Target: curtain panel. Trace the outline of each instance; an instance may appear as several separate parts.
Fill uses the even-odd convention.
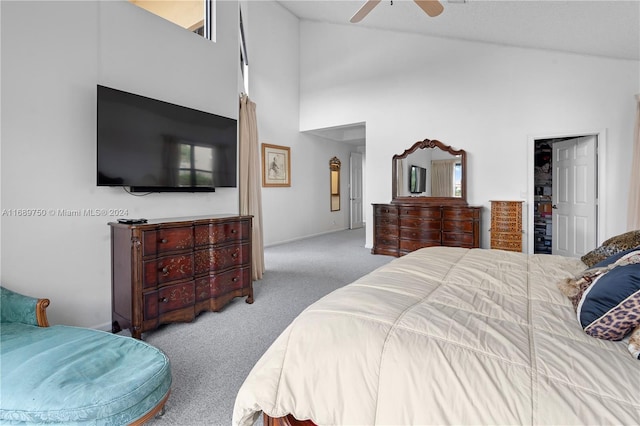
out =
[[[432,160],[431,187],[431,195],[438,197],[449,197],[453,196],[453,187],[454,189],[453,174],[456,160]]]
[[[242,95],[240,99],[239,122],[239,152],[240,156],[239,169],[239,210],[241,215],[253,215],[252,244],[252,277],[254,281],[262,278],[265,269],[264,264],[264,254],[261,189],[261,171],[256,112],[256,104],[250,100],[247,95]]]

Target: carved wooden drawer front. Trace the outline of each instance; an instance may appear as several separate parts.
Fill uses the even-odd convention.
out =
[[[144,286],[145,288],[172,281],[175,281],[193,276],[194,270],[193,266],[194,262],[194,255],[191,253],[187,255],[170,256],[151,260],[144,262]]]
[[[203,301],[209,299],[211,295],[208,276],[203,278],[199,278],[195,280],[195,297],[196,301]]]
[[[212,297],[219,297],[232,291],[241,289],[247,280],[250,269],[246,268],[233,269],[219,274],[216,274],[210,277],[210,289]]]
[[[378,216],[375,220],[377,225],[382,226],[393,226],[397,225],[398,220],[397,216],[393,216],[386,215],[382,216]]]
[[[179,228],[172,228],[149,231],[144,231],[143,252],[144,256],[164,253],[179,250],[188,250],[192,248],[194,244],[194,235],[192,227],[181,227]]]
[[[443,231],[448,232],[459,232],[472,233],[474,228],[474,223],[471,221],[453,221],[445,220],[442,225]]]
[[[440,219],[442,215],[440,207],[436,208],[430,207],[428,208],[401,208],[400,211],[401,219],[403,215],[404,216],[409,216],[425,218],[436,219]]]
[[[203,310],[218,311],[236,297],[246,297],[246,303],[253,303],[253,292],[251,268],[252,216],[226,216],[220,215],[148,222],[144,224],[111,223],[112,289],[112,331],[117,332],[127,327],[134,338],[141,338],[143,332],[153,330],[161,324],[179,321],[191,321]]]
[[[474,240],[474,235],[471,233],[448,233],[446,232],[442,234],[443,245],[448,246],[472,247]]]
[[[435,230],[422,229],[410,228],[401,228],[400,233],[400,241],[407,239],[414,240],[427,240],[430,242],[434,242],[439,246],[441,235],[439,228]]]
[[[195,228],[195,234],[196,246],[199,246],[211,244],[223,244],[229,242],[245,240],[250,237],[250,227],[249,222],[238,222],[223,224],[200,225]]]
[[[400,216],[400,227],[418,228],[423,229],[434,229],[441,230],[441,220],[426,220],[419,218],[408,216]]]
[[[200,274],[209,271],[217,271],[241,265],[246,264],[250,261],[250,247],[247,243],[240,245],[236,245],[214,249],[200,250],[196,251],[196,274]]]
[[[374,205],[374,212],[375,216],[382,216],[386,215],[389,217],[393,217],[397,216],[398,212],[398,211],[397,207],[389,205]]]
[[[160,288],[161,289],[144,294],[144,314],[146,318],[156,318],[161,314],[191,306],[195,303],[195,298],[194,281],[182,283]]]

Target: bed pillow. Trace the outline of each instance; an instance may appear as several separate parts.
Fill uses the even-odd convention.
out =
[[[634,251],[640,250],[640,247],[637,247],[619,252],[595,264],[588,269],[594,269],[602,267],[605,267],[617,261],[624,256]]]
[[[581,257],[581,259],[589,268],[613,255],[626,250],[640,247],[640,230],[634,230],[615,236],[603,242],[603,244]]]
[[[559,284],[560,289],[567,295],[573,304],[579,324],[587,334],[597,338],[609,340],[620,340],[633,331],[634,340],[629,344],[629,350],[634,357],[638,357],[637,336],[640,325],[640,250],[631,250],[623,255],[614,255],[614,259],[607,259],[608,262],[601,262],[605,265],[585,270],[582,274],[572,279],[568,279]]]

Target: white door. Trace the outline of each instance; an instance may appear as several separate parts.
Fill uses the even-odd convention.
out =
[[[553,143],[552,212],[552,254],[574,257],[580,257],[597,245],[596,222],[597,203],[596,198],[597,177],[596,170],[597,137],[593,135]]]
[[[363,215],[363,159],[362,154],[353,152],[350,156],[350,229],[362,228],[364,224]]]

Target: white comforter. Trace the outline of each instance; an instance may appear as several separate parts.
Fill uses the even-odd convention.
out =
[[[582,271],[586,266],[577,259],[548,255],[533,255],[491,250],[436,247],[423,249],[397,259],[311,305],[278,338],[253,369],[237,395],[233,416],[233,425],[251,425],[262,410],[274,418],[292,414],[299,419],[310,419],[319,424],[343,425],[474,424],[640,424],[640,363],[629,356],[625,343],[599,340],[582,333],[568,299],[556,287],[558,280]]]

